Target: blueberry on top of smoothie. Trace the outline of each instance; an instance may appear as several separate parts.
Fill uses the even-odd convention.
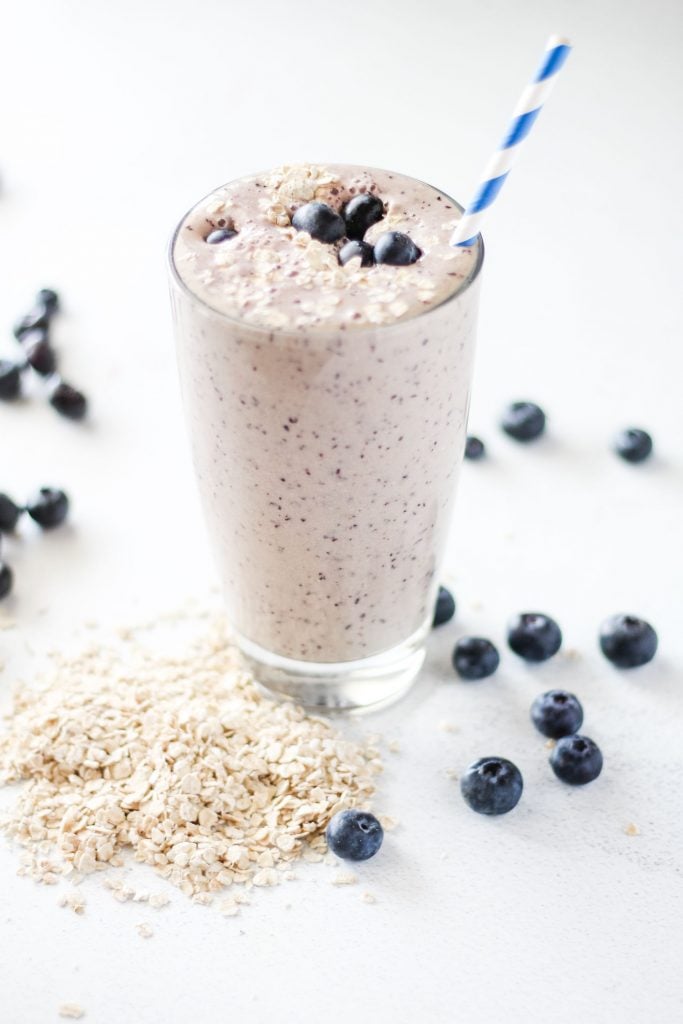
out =
[[[213,230],[205,237],[205,241],[209,244],[218,244],[231,239],[236,236],[238,232],[230,227],[225,227]]]
[[[362,193],[352,198],[346,205],[344,209],[344,218],[346,226],[346,234],[349,239],[356,240],[361,240],[369,228],[384,217],[384,204],[377,196],[371,193]]]
[[[343,266],[352,259],[360,257],[360,265],[363,267],[371,266],[375,263],[373,246],[363,241],[353,240],[346,243],[340,250],[338,255],[339,263]]]
[[[415,263],[423,255],[421,251],[408,235],[396,231],[391,231],[381,234],[375,243],[375,259],[377,263],[399,266]]]
[[[298,231],[306,231],[313,238],[323,242],[331,243],[340,240],[346,233],[346,226],[343,218],[325,203],[315,201],[304,204],[297,209],[292,218],[292,225]]]

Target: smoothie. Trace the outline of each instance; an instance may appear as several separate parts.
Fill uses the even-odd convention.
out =
[[[411,682],[422,660],[465,440],[482,248],[454,249],[447,243],[461,211],[448,196],[423,183],[392,172],[342,165],[299,165],[245,178],[221,187],[193,208],[178,227],[172,245],[172,290],[182,390],[204,510],[237,638],[264,684],[316,706],[352,706],[379,702]]]

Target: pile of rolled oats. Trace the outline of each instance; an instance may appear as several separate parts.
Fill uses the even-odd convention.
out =
[[[222,621],[214,621],[177,656],[152,650],[132,631],[114,648],[92,647],[76,657],[58,657],[50,677],[39,687],[18,689],[5,733],[0,738],[0,783],[24,782],[16,803],[1,827],[28,850],[21,872],[49,884],[63,874],[73,878],[122,864],[126,849],[197,901],[234,883],[270,886],[291,875],[293,860],[320,861],[325,850],[324,828],[332,815],[345,807],[366,806],[374,791],[373,777],[382,768],[376,751],[346,740],[326,721],[310,717],[294,704],[278,704],[263,695],[241,668]]]

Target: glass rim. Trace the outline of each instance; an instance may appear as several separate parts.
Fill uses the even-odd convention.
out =
[[[270,334],[299,336],[304,331],[309,334],[317,336],[329,335],[339,332],[340,324],[335,326],[323,324],[304,328],[288,327],[276,327],[250,322],[240,317],[231,315],[215,307],[194,292],[180,274],[174,258],[175,244],[181,229],[187,218],[199,205],[209,199],[218,189],[214,188],[189,208],[174,228],[167,247],[167,261],[173,283],[192,300],[211,314],[232,325]],[[357,333],[391,329],[423,319],[463,295],[479,277],[484,261],[485,248],[482,235],[478,234],[475,244],[471,248],[477,248],[476,258],[469,274],[460,287],[437,304],[419,312],[415,315],[380,324],[365,324],[352,327],[351,333]],[[463,215],[464,207],[447,193],[429,183],[408,175],[402,176],[430,188],[447,199]],[[400,174],[401,172],[369,167],[364,169],[383,173]],[[238,178],[234,178],[217,188],[224,187],[251,175],[243,175]]]

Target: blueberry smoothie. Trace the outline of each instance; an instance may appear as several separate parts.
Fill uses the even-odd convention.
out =
[[[218,189],[192,209],[177,228],[171,247],[171,285],[182,391],[204,511],[238,643],[259,680],[274,691],[316,707],[360,707],[380,703],[404,690],[419,670],[432,614],[466,434],[482,246],[453,250],[448,242],[461,209],[446,195],[428,185],[396,173],[354,166],[305,164],[243,178]]]

